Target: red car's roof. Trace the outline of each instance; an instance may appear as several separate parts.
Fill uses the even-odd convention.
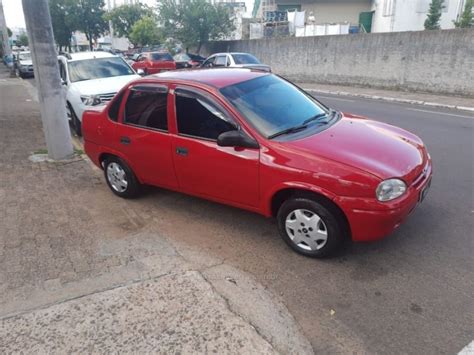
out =
[[[165,78],[171,81],[175,80],[192,81],[198,82],[215,87],[219,89],[231,85],[249,80],[270,74],[271,73],[256,70],[246,69],[223,68],[221,69],[200,69],[188,70],[168,71],[148,77],[151,79],[152,77]]]

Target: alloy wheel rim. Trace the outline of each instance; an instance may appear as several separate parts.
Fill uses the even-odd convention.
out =
[[[123,168],[118,164],[114,162],[111,162],[107,167],[107,178],[110,184],[114,190],[121,193],[125,191],[126,190],[128,186],[128,182],[126,178],[126,174]]]
[[[296,209],[289,213],[285,222],[286,232],[293,243],[298,247],[306,251],[316,251],[321,249],[326,245],[328,238],[328,230],[323,220],[318,214],[306,209]]]

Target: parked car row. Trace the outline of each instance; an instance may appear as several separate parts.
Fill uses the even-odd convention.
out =
[[[116,55],[106,50],[90,52],[70,53],[61,53],[58,57],[60,74],[64,90],[66,101],[68,117],[75,132],[78,136],[82,136],[82,120],[83,112],[88,108],[105,104],[112,99],[119,90],[130,81],[136,79],[141,75],[149,75],[182,68],[197,68],[239,67],[269,71],[269,67],[262,64],[252,55],[244,53],[221,53],[213,55],[206,59],[200,56],[187,53],[178,54],[173,58],[168,52],[162,51],[143,52],[134,54],[134,60],[126,59],[125,55]],[[20,76],[33,75],[30,52],[23,52],[18,55],[18,70]],[[221,65],[221,58],[225,58],[224,65]]]

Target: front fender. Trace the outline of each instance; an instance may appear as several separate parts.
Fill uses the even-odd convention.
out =
[[[323,196],[333,201],[336,196],[335,194],[327,190],[315,185],[304,182],[294,181],[290,181],[281,183],[268,190],[265,194],[263,200],[262,212],[265,216],[270,217],[272,216],[272,210],[271,206],[273,197],[280,191],[287,189],[293,189],[312,192]]]

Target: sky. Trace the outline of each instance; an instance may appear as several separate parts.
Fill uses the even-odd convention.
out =
[[[17,28],[15,27],[25,28],[25,23],[23,13],[22,4],[22,0],[2,0],[5,19],[6,23],[9,28]]]
[[[22,1],[20,0],[2,0],[3,6],[6,22],[8,27],[13,28],[26,28],[23,14]],[[152,6],[156,4],[156,0],[139,0],[143,3]],[[127,0],[115,0],[117,6],[127,2]],[[110,0],[113,5],[114,0]],[[105,0],[106,5],[108,0]]]

